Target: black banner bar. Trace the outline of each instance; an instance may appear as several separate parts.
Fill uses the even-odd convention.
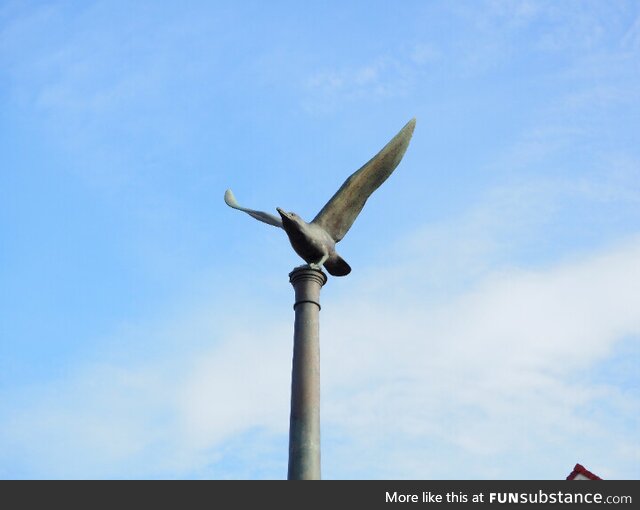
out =
[[[60,504],[65,508],[128,508],[134,506],[147,509],[150,505],[171,508],[255,508],[266,504],[279,509],[288,508],[338,508],[397,509],[425,510],[433,508],[536,508],[553,507],[587,508],[608,505],[637,506],[640,501],[640,484],[635,481],[406,481],[381,481],[1,481],[0,486],[5,501],[19,503],[9,508],[44,507]]]

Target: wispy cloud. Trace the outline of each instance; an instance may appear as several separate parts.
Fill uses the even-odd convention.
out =
[[[631,51],[636,50],[640,47],[640,15],[638,15],[625,34],[622,39],[622,47],[631,50]]]
[[[328,68],[314,73],[305,79],[303,85],[305,96],[304,103],[308,111],[313,112],[329,111],[342,104],[360,100],[373,101],[405,95],[413,88],[425,69],[435,64],[441,57],[440,51],[432,44],[421,42],[413,45],[409,48],[378,56],[361,65]]]

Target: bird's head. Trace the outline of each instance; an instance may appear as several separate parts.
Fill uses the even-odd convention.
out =
[[[282,219],[283,225],[286,231],[291,230],[304,230],[306,223],[300,216],[293,212],[287,212],[282,209],[278,207],[276,209]]]

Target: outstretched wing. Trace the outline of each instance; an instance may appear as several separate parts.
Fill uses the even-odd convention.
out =
[[[407,148],[415,127],[415,119],[411,119],[402,129],[381,151],[362,167],[350,176],[317,215],[312,222],[320,226],[329,233],[336,242],[340,241],[349,229],[362,209],[367,199],[391,174],[400,162]]]
[[[254,210],[242,207],[239,205],[233,193],[230,189],[227,189],[224,196],[225,203],[232,208],[245,212],[254,218],[265,223],[281,228],[283,228],[281,218],[275,216],[268,213]]]

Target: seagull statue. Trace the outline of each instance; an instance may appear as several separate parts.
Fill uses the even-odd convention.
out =
[[[225,203],[232,208],[245,212],[259,221],[281,228],[285,231],[294,250],[311,268],[320,270],[323,265],[332,276],[344,276],[350,273],[351,267],[336,251],[335,246],[347,233],[369,197],[391,174],[400,162],[407,148],[414,130],[416,121],[412,119],[373,158],[348,178],[312,221],[308,223],[294,212],[287,212],[278,207],[276,209],[280,217],[264,212],[241,207],[230,189],[226,190],[224,197]]]

